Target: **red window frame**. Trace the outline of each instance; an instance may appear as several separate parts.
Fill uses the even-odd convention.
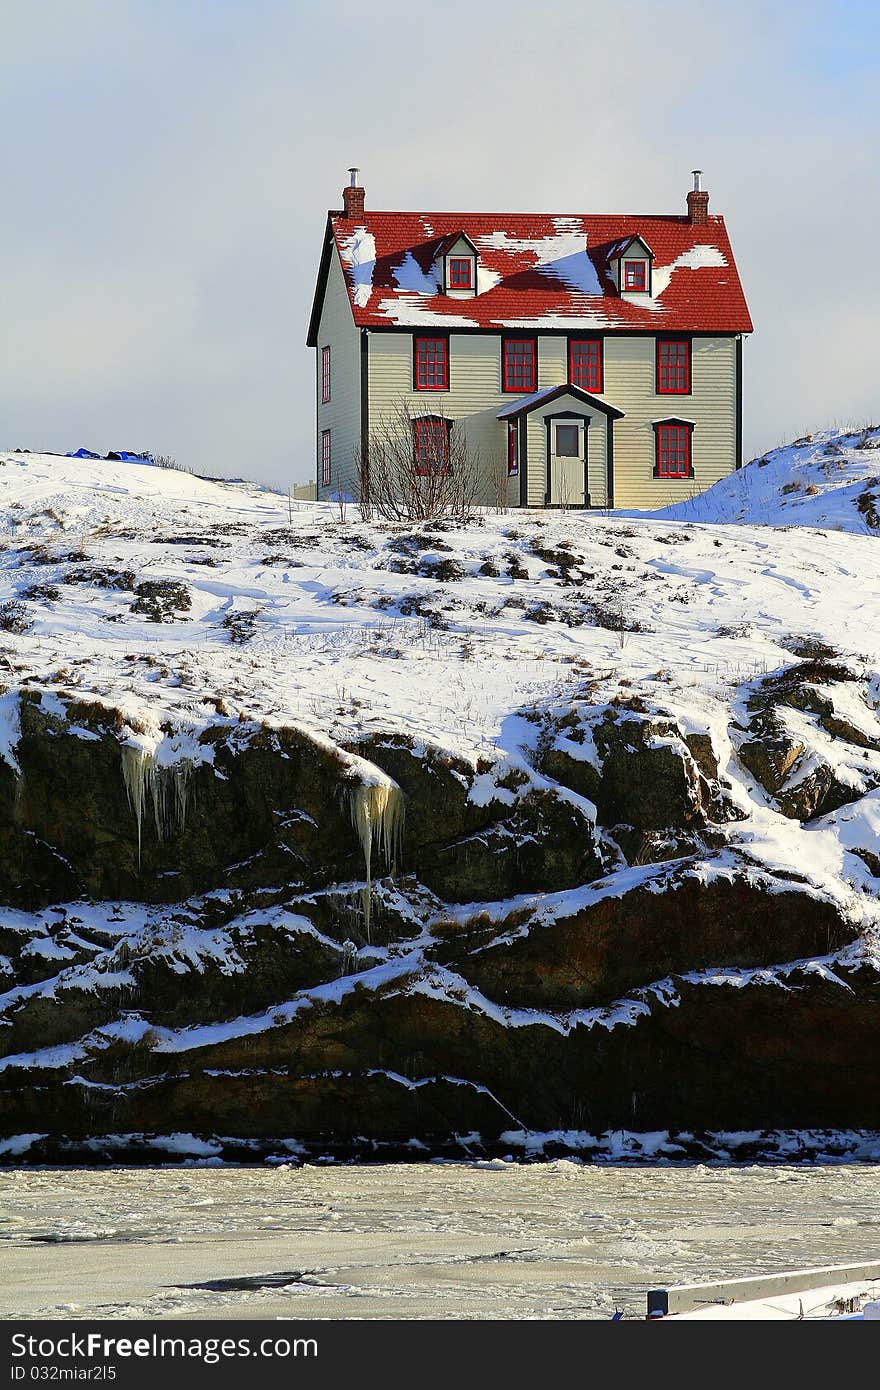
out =
[[[447,337],[416,337],[414,341],[414,389],[419,391],[449,390],[449,343]]]
[[[321,431],[321,486],[326,487],[330,485],[331,479],[331,432],[328,428]]]
[[[691,455],[691,428],[685,424],[670,423],[656,425],[656,476],[666,478],[686,478],[692,476]]]
[[[329,345],[322,348],[321,365],[321,397],[322,403],[329,403],[331,399],[331,349]]]
[[[642,260],[629,260],[624,262],[624,291],[645,291],[647,286],[646,263]]]
[[[603,386],[603,364],[602,339],[569,339],[569,382],[588,392],[601,393]]]
[[[472,271],[473,263],[471,257],[450,257],[448,262],[449,272],[448,286],[453,289],[473,289]]]
[[[427,476],[431,470],[445,471],[449,465],[449,432],[448,421],[434,417],[425,417],[413,421],[414,439],[414,469],[417,476]]]
[[[508,427],[508,455],[507,460],[509,477],[518,474],[517,428],[516,422],[509,422]]]
[[[503,340],[502,351],[502,391],[525,395],[536,390],[537,378],[537,338],[508,338]]]
[[[661,394],[689,394],[691,390],[691,342],[686,339],[657,339],[656,371],[656,393]]]

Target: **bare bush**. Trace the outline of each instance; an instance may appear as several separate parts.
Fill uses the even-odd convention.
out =
[[[381,419],[371,434],[367,454],[356,450],[355,465],[361,514],[367,521],[375,516],[387,522],[410,523],[446,516],[460,522],[473,516],[480,491],[481,473],[479,455],[469,447],[463,429],[447,419],[436,409],[429,414],[415,414],[408,401],[402,400],[391,413]]]

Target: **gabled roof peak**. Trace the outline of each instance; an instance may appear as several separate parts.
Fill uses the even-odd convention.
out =
[[[619,242],[614,244],[608,254],[608,258],[609,262],[616,261],[629,251],[635,243],[639,243],[647,252],[649,256],[653,258],[653,252],[651,248],[641,235],[637,233],[633,233]]]
[[[479,256],[479,252],[471,239],[464,230],[464,229],[447,233],[437,238],[436,249],[434,259],[446,254],[460,241],[464,241],[470,246],[474,256]]]

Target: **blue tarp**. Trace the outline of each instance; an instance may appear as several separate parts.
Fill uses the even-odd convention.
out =
[[[69,452],[64,456],[74,458],[82,458],[97,459],[101,457],[100,455],[83,447],[74,452]]]

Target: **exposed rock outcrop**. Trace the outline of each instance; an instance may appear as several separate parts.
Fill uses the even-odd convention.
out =
[[[444,1145],[474,1131],[490,1149],[512,1130],[880,1125],[874,1057],[880,1054],[880,970],[858,914],[802,876],[757,865],[736,842],[737,817],[710,733],[685,731],[672,714],[632,701],[576,707],[545,724],[535,758],[476,764],[397,734],[375,734],[345,749],[300,729],[219,720],[188,732],[137,727],[123,709],[26,690],[20,704],[20,736],[0,770],[0,895],[22,911],[0,913],[5,994],[0,1009],[0,1134],[45,1133],[70,1156],[114,1150],[106,1136],[183,1130],[268,1143],[287,1136],[332,1152],[365,1152],[371,1143]],[[779,798],[798,759],[774,753],[772,722],[789,710],[816,720],[822,736],[871,755],[868,718],[849,715],[808,681],[776,679],[753,701],[750,737],[778,779]]]
[[[766,678],[747,698],[748,727],[738,746],[739,758],[786,817],[803,821],[829,813],[859,798],[869,789],[880,786],[880,727],[862,698],[862,684],[851,670],[830,661],[810,660]],[[838,704],[850,709],[854,702],[862,707],[861,727],[841,713]],[[877,726],[874,730],[865,729],[866,722]]]

